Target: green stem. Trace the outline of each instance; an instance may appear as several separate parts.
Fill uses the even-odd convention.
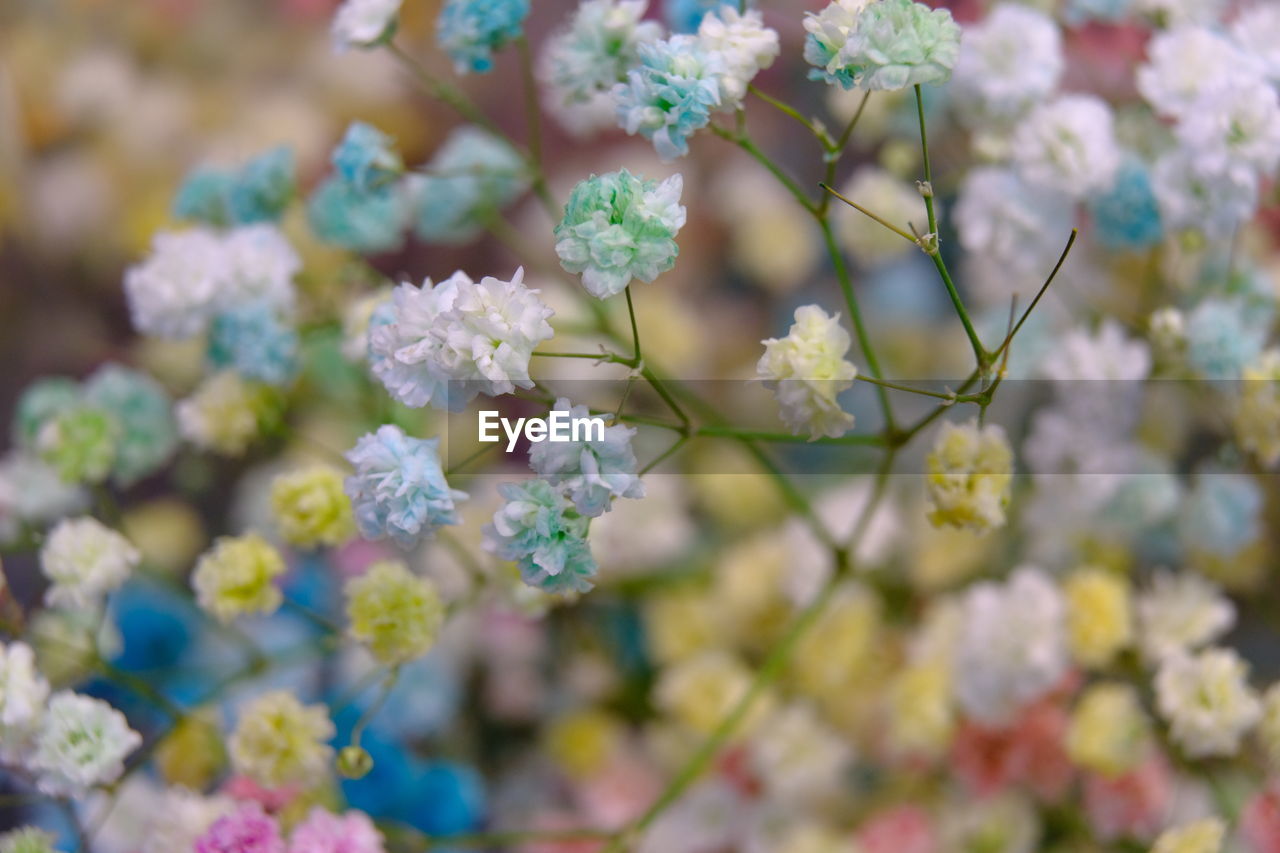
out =
[[[628,284],[624,289],[631,328],[633,340],[633,361],[636,366],[641,364],[642,358],[641,345],[636,316],[633,304],[633,299],[630,285]]]
[[[748,84],[748,91],[763,101],[801,124],[815,136],[824,149],[829,152],[833,150],[835,143],[826,132],[811,120],[802,115],[799,111],[787,104],[769,95],[758,88],[753,84]]]
[[[811,214],[817,215],[817,208],[793,179],[784,172],[745,135],[729,131],[712,123],[710,127],[712,132],[724,139],[736,145],[755,159],[769,171],[791,194],[802,207]]]

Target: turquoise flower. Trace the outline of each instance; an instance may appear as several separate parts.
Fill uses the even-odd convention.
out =
[[[550,593],[586,592],[590,590],[597,567],[587,542],[588,520],[574,512],[572,504],[545,480],[535,479],[520,484],[508,483],[500,486],[499,491],[506,501],[484,529],[484,548],[502,559],[515,561],[526,584]]]
[[[272,385],[282,385],[292,377],[296,366],[298,343],[298,337],[295,331],[270,304],[260,301],[252,301],[228,308],[215,317],[210,328],[207,356],[210,365],[216,369],[232,368],[244,378],[257,380]]]
[[[236,177],[231,171],[210,166],[200,166],[191,170],[178,189],[172,204],[173,215],[179,219],[206,223],[218,226],[229,225],[228,201]]]
[[[1065,22],[1072,26],[1079,26],[1093,21],[1115,23],[1122,21],[1132,13],[1133,0],[1068,0],[1063,15]]]
[[[411,191],[416,201],[415,231],[426,242],[453,244],[465,242],[476,236],[498,210],[516,198],[529,185],[525,162],[508,143],[477,127],[465,126],[455,130],[427,166],[427,174],[412,176]]]
[[[696,32],[703,18],[723,6],[730,6],[737,10],[739,5],[737,0],[663,0],[663,17],[673,33],[692,33]]]
[[[839,69],[850,73],[854,85],[867,90],[896,90],[918,84],[947,82],[959,54],[960,29],[947,9],[934,9],[911,0],[880,0],[869,5],[858,14],[856,24],[833,62]]]
[[[394,184],[363,192],[340,177],[334,176],[323,183],[314,191],[308,202],[308,219],[314,233],[321,241],[350,250],[367,253],[375,253],[393,250],[402,245],[407,211],[407,206],[400,185]]]
[[[424,537],[430,537],[439,526],[459,523],[454,503],[467,497],[466,493],[449,488],[438,455],[438,439],[418,439],[407,436],[397,425],[383,425],[374,433],[365,434],[345,456],[357,472],[345,480],[345,491],[352,501],[361,535],[368,539],[375,540],[389,537],[403,548],[413,547]]]
[[[660,183],[635,176],[624,170],[588,178],[574,188],[566,205],[564,218],[555,230],[557,254],[563,267],[571,273],[581,273],[584,286],[598,298],[604,299],[621,292],[634,277],[649,282],[674,265],[678,252],[674,237],[685,222],[686,209],[678,203],[682,189],[682,177],[676,175]]]
[[[532,444],[530,452],[530,466],[537,474],[570,498],[579,514],[588,517],[596,517],[609,510],[616,497],[639,498],[644,496],[644,487],[637,473],[637,462],[630,443],[636,429],[620,425],[603,427],[603,439],[599,441],[545,441]],[[586,405],[572,406],[563,396],[556,401],[552,411],[567,412],[569,424],[591,416]]]
[[[150,376],[112,362],[101,367],[84,384],[84,396],[89,405],[102,409],[114,417],[119,426],[116,456],[112,471],[113,479],[121,486],[127,486],[159,470],[170,459],[178,444],[177,426],[172,413],[172,402],[166,391]]]
[[[613,89],[618,123],[629,135],[639,133],[653,142],[660,158],[666,162],[688,153],[687,137],[709,123],[712,111],[721,105],[721,78],[728,70],[722,55],[704,50],[696,36],[676,35],[668,39],[639,45],[640,65],[630,70],[626,81]]]
[[[281,146],[269,150],[251,160],[237,171],[202,165],[192,170],[179,189],[172,204],[175,217],[221,227],[278,221],[294,196],[296,184],[294,155],[289,148]]]
[[[82,399],[79,385],[73,380],[63,377],[49,377],[36,380],[24,389],[17,402],[12,427],[13,442],[16,446],[30,448],[34,446],[37,437],[44,424],[61,413],[75,407]]]
[[[485,73],[493,68],[493,53],[521,36],[522,26],[530,8],[529,0],[446,0],[437,20],[436,27],[437,43],[452,59],[459,74],[470,72]]]
[[[1181,509],[1178,530],[1180,538],[1190,546],[1219,556],[1230,557],[1251,544],[1261,535],[1261,514],[1265,498],[1255,480],[1245,475],[1212,471],[1199,474]]]
[[[1096,237],[1103,246],[1113,249],[1142,249],[1158,244],[1163,239],[1163,225],[1149,172],[1137,158],[1128,158],[1117,172],[1113,185],[1108,191],[1092,198],[1088,205],[1095,227]]]
[[[1248,310],[1242,300],[1210,298],[1203,301],[1187,315],[1185,327],[1188,363],[1199,373],[1209,379],[1239,379],[1246,366],[1256,360],[1265,345],[1268,321]]]
[[[359,192],[367,193],[396,179],[404,171],[400,156],[391,148],[393,139],[370,125],[360,122],[353,122],[348,128],[341,142],[331,154],[331,161],[339,176]]]

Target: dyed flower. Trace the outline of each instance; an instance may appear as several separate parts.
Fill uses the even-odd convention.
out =
[[[949,669],[944,663],[927,661],[908,666],[897,673],[889,686],[889,741],[895,752],[910,757],[935,758],[944,754],[951,743],[955,731],[956,723],[952,699],[952,678]]]
[[[344,492],[342,475],[332,467],[319,465],[280,475],[272,482],[271,493],[272,510],[278,527],[285,541],[298,547],[309,548],[321,545],[335,547],[345,543],[354,534],[355,524],[350,501]]]
[[[1093,221],[1096,239],[1106,248],[1135,250],[1158,245],[1165,234],[1150,172],[1140,161],[1133,157],[1126,157],[1116,173],[1112,187],[1088,199],[1088,209]]]
[[[59,476],[67,483],[98,483],[106,479],[115,464],[121,425],[108,413],[97,407],[81,404],[58,414],[44,424],[39,433],[36,444],[42,459],[58,472]]]
[[[707,16],[731,6],[736,9],[738,5],[738,0],[662,0],[662,15],[671,31],[677,33],[694,33]]]
[[[895,90],[926,83],[941,83],[949,80],[959,52],[960,30],[947,9],[934,9],[911,0],[878,0],[866,5],[857,16],[856,25],[833,61],[838,67],[848,72],[855,86],[868,90]]]
[[[782,418],[794,434],[808,433],[811,440],[824,436],[839,437],[852,427],[855,418],[840,408],[837,395],[852,386],[858,368],[845,358],[851,343],[850,336],[839,323],[839,315],[827,315],[819,306],[807,305],[796,309],[794,322],[785,338],[763,340],[765,351],[757,365],[757,374],[774,393],[778,401]]]
[[[823,80],[830,84],[839,84],[845,89],[853,88],[854,83],[852,69],[845,67],[839,58],[852,33],[856,30],[860,13],[869,5],[870,0],[834,0],[818,13],[806,12],[804,27],[807,32],[804,50],[804,59],[814,67],[809,73],[810,79]]]
[[[426,654],[434,644],[444,617],[444,609],[435,586],[428,580],[415,575],[400,561],[380,561],[370,566],[365,573],[348,581],[344,588],[351,635],[370,649],[376,659],[387,665],[398,665]]]
[[[1226,826],[1223,821],[1217,818],[1206,818],[1168,830],[1161,834],[1152,848],[1151,853],[1220,853],[1226,834]]]
[[[269,386],[243,379],[238,372],[226,370],[205,379],[192,395],[176,404],[175,412],[181,436],[199,448],[231,456],[241,455],[264,428],[275,420],[278,399]]]
[[[210,166],[198,167],[190,172],[177,192],[173,204],[173,212],[176,217],[215,226],[243,225],[278,221],[282,216],[296,189],[295,164],[292,150],[282,146],[267,151],[244,164],[239,170],[233,171]]]
[[[1242,370],[1240,393],[1235,414],[1235,430],[1238,441],[1243,448],[1255,454],[1264,466],[1270,467],[1280,460],[1280,350],[1269,349]]]
[[[965,27],[956,64],[953,85],[960,117],[970,123],[993,121],[1007,123],[1018,118],[1046,99],[1057,89],[1064,67],[1062,40],[1058,25],[1046,14],[1030,7],[1001,2],[981,22]]]
[[[536,479],[521,483],[506,483],[499,487],[504,503],[493,516],[493,522],[484,528],[484,548],[502,559],[515,561],[525,583],[550,593],[586,592],[590,590],[597,566],[586,540],[588,519],[575,512],[570,501],[545,480]]]
[[[487,226],[498,211],[519,196],[530,185],[527,165],[507,141],[475,126],[462,126],[453,131],[425,168],[425,174],[412,175],[409,188],[415,213],[414,227],[416,234],[426,242],[451,244],[468,242]]]
[[[48,682],[36,669],[35,656],[30,646],[20,641],[7,644],[0,643],[0,761],[11,763],[21,760],[32,744],[45,708],[50,689]]]
[[[1084,666],[1094,668],[1105,667],[1133,638],[1133,623],[1128,585],[1122,577],[1098,568],[1083,568],[1069,576],[1064,584],[1067,607],[1068,638],[1073,658]]]
[[[147,375],[116,364],[108,364],[99,368],[85,383],[83,391],[86,403],[111,414],[119,425],[112,476],[119,485],[126,486],[153,473],[165,464],[176,449],[178,435],[168,394],[157,382]]]
[[[130,728],[123,714],[101,700],[65,691],[53,695],[44,711],[28,768],[36,774],[36,785],[43,794],[58,797],[83,797],[91,787],[115,782],[124,770],[124,758],[142,743],[141,736]]]
[[[346,0],[334,13],[331,26],[331,38],[335,52],[342,52],[349,48],[366,48],[374,46],[383,40],[394,27],[402,0]]]
[[[1133,770],[1145,755],[1150,743],[1149,723],[1134,688],[1128,684],[1114,683],[1101,683],[1089,687],[1080,697],[1073,712],[1066,740],[1066,747],[1071,760],[1080,766],[1113,778]]]
[[[255,224],[236,228],[226,233],[221,242],[220,252],[226,263],[218,284],[219,295],[207,317],[210,321],[218,310],[248,302],[260,302],[284,312],[291,311],[295,298],[294,277],[301,268],[300,258],[280,229],[271,224]]]
[[[54,836],[34,827],[25,827],[7,832],[0,836],[0,853],[57,853],[54,844]]]
[[[63,377],[49,377],[36,380],[24,388],[15,406],[12,427],[12,435],[15,446],[34,448],[40,431],[45,424],[60,414],[75,408],[82,402],[81,388],[74,380]]]
[[[1206,470],[1197,476],[1194,485],[1184,501],[1179,517],[1179,536],[1188,549],[1223,558],[1234,558],[1262,535],[1261,516],[1264,504],[1264,497],[1256,480],[1246,474],[1231,474]]]
[[[429,538],[437,527],[459,523],[453,503],[467,497],[466,493],[449,488],[438,458],[438,439],[418,439],[407,436],[398,426],[385,425],[360,438],[354,448],[345,455],[357,471],[345,480],[345,489],[354,506],[359,530],[366,539],[392,538],[402,548],[410,548],[425,537]]]
[[[1237,298],[1224,299],[1210,298],[1204,300],[1185,316],[1184,339],[1187,362],[1200,374],[1206,378],[1220,380],[1233,380],[1241,377],[1246,366],[1261,355],[1270,325],[1269,318],[1262,318],[1242,300]]]
[[[780,50],[777,32],[765,26],[760,12],[752,10],[741,14],[734,4],[721,4],[703,17],[697,29],[697,37],[703,49],[719,55],[723,60],[726,69],[720,78],[723,107],[740,105],[747,92],[749,84],[758,72],[772,65]]]
[[[529,0],[446,0],[436,21],[436,38],[438,46],[453,60],[456,72],[463,75],[469,72],[485,73],[493,69],[493,54],[522,35],[523,23],[530,10]]]
[[[1078,198],[1111,188],[1121,163],[1121,152],[1115,140],[1111,110],[1105,102],[1091,95],[1065,95],[1035,108],[1019,126],[1012,140],[1013,159],[1022,176],[1029,182]]]
[[[77,609],[91,609],[97,607],[108,593],[120,587],[140,562],[140,553],[125,537],[90,516],[61,521],[51,532],[40,550],[41,568],[52,584],[46,593],[45,600],[49,605]]]
[[[1233,650],[1213,648],[1192,656],[1177,654],[1165,658],[1155,678],[1156,699],[1159,712],[1170,725],[1170,736],[1190,758],[1234,755],[1238,750],[1241,739],[1262,717],[1262,704],[1247,683],[1248,666]]]
[[[222,537],[197,562],[191,580],[200,607],[224,623],[244,614],[274,612],[282,603],[283,595],[273,581],[285,572],[286,566],[278,551],[258,535],[248,534],[240,537]]]
[[[274,788],[293,783],[314,784],[325,772],[333,750],[325,743],[334,736],[335,730],[325,705],[303,706],[293,694],[283,690],[276,690],[259,695],[241,710],[237,725],[228,743],[232,764],[236,771],[265,786]]]
[[[981,724],[998,725],[1009,722],[1021,708],[1045,694],[1065,675],[1069,662],[1067,654],[1064,601],[1056,585],[1038,568],[1021,568],[1004,585],[985,581],[970,588],[964,599],[964,619],[955,649],[956,695],[962,709]]]
[[[1234,606],[1212,583],[1191,572],[1174,573],[1158,572],[1154,577],[1151,588],[1139,596],[1136,606],[1139,630],[1139,643],[1146,661],[1157,663],[1171,656],[1193,651],[1213,641],[1227,632],[1235,624],[1236,614]]]
[[[402,245],[409,212],[409,203],[399,185],[385,185],[364,193],[340,177],[333,177],[318,186],[307,203],[308,221],[317,238],[326,243],[363,253],[376,253],[392,250]]]
[[[195,842],[193,853],[286,853],[286,847],[276,819],[266,814],[257,803],[246,803],[234,812],[218,819]]]
[[[217,226],[223,226],[229,223],[228,199],[236,178],[230,170],[203,164],[194,168],[187,174],[175,195],[172,205],[172,212],[175,218]]]
[[[729,70],[723,57],[706,50],[698,38],[690,35],[676,35],[667,39],[638,45],[640,63],[628,71],[626,82],[618,84],[613,91],[618,123],[629,134],[640,134],[653,142],[658,155],[665,163],[688,154],[688,136],[709,123],[712,111],[722,105],[721,77]]]
[[[208,361],[215,370],[231,368],[247,379],[256,380],[272,385],[283,385],[293,374],[296,367],[298,343],[297,333],[268,305],[258,302],[249,302],[231,308],[217,315],[211,325],[208,349]]]
[[[1259,188],[1258,176],[1252,171],[1235,169],[1219,172],[1206,168],[1194,150],[1176,149],[1158,158],[1153,173],[1154,188],[1162,217],[1170,230],[1197,230],[1212,239],[1228,238],[1244,222],[1251,218],[1257,207]]]
[[[222,252],[222,241],[216,233],[203,227],[179,232],[162,232],[154,236],[151,255],[142,263],[131,267],[125,272],[124,287],[134,328],[144,334],[168,338],[187,338],[199,333],[206,327],[212,307],[220,296],[220,282],[226,271],[226,262]]]
[[[1006,508],[1010,499],[1013,465],[1012,452],[1001,426],[995,424],[979,427],[975,419],[960,425],[945,421],[927,460],[927,487],[930,504],[929,519],[936,526],[960,527],[983,533],[1004,525]]]
[[[392,138],[364,122],[353,122],[348,128],[342,140],[332,153],[330,159],[339,176],[359,192],[367,193],[396,179],[403,171],[403,163],[400,157],[392,148]]]
[[[586,517],[597,517],[609,510],[615,498],[643,498],[644,486],[636,472],[637,464],[631,445],[636,429],[617,424],[603,427],[601,440],[593,440],[589,430],[577,440],[537,442],[530,449],[530,466],[537,474],[570,498],[579,514]],[[565,412],[569,423],[580,423],[591,416],[587,406],[572,406],[567,398],[557,398],[551,412]]]
[[[349,811],[340,815],[314,807],[304,820],[293,829],[289,841],[288,853],[384,853],[383,838],[367,815],[357,811]]]

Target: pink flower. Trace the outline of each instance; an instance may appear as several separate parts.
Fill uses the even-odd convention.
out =
[[[930,817],[923,809],[912,805],[901,805],[882,811],[865,822],[856,834],[857,848],[864,853],[935,853],[938,847]]]
[[[1240,832],[1247,849],[1254,853],[1280,853],[1280,790],[1273,788],[1257,795],[1245,806],[1240,819]]]
[[[277,788],[266,788],[247,776],[233,776],[223,786],[223,792],[234,799],[241,801],[258,803],[266,812],[277,813],[286,807],[299,793],[298,787],[294,785]]]
[[[280,834],[279,826],[274,818],[264,813],[260,806],[255,803],[242,806],[238,811],[217,820],[209,828],[194,844],[194,853],[286,853],[285,843]]]
[[[383,839],[368,816],[358,811],[350,811],[340,816],[320,808],[313,808],[305,820],[294,829],[289,844],[289,853],[383,853]]]
[[[596,774],[574,789],[574,797],[589,824],[603,826],[620,826],[638,817],[661,794],[661,781],[653,768],[632,750],[624,749]]]
[[[1042,701],[1028,707],[1010,726],[1000,729],[988,729],[969,722],[960,729],[953,745],[952,758],[958,775],[972,791],[983,796],[994,794],[1010,784],[1026,785],[1045,801],[1054,801],[1064,794],[1072,779],[1073,768],[1063,746],[1069,717],[1061,707],[1051,701]]]
[[[1174,793],[1170,770],[1163,756],[1153,752],[1153,756],[1128,773],[1112,778],[1092,773],[1084,774],[1084,802],[1086,815],[1097,836],[1104,842],[1127,836],[1145,840],[1153,837],[1160,828],[1162,817],[1166,815]]]

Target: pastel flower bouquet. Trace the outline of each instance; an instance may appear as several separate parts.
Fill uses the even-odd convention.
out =
[[[135,339],[114,358],[73,375],[40,375],[16,390],[0,477],[0,826],[0,853],[385,853],[473,849],[530,853],[1088,853],[1280,853],[1280,590],[1272,576],[1280,435],[1280,219],[1280,5],[1262,0],[839,0],[814,8],[784,0],[565,0],[345,0],[330,10],[325,68],[379,61],[418,98],[361,108],[317,158],[277,141],[246,156],[191,163],[166,195],[165,223],[129,261],[118,291]],[[64,84],[71,93],[107,84],[86,72]],[[287,26],[318,31],[314,10]]]

